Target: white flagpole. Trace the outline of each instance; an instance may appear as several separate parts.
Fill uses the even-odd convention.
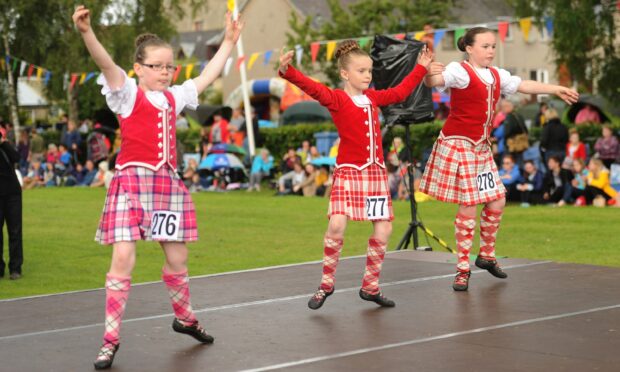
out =
[[[252,111],[248,91],[245,60],[243,60],[239,66],[242,88],[244,107],[246,128],[247,132],[250,157],[253,158],[255,154],[255,143],[254,139]],[[244,55],[242,37],[240,36],[237,43],[237,57],[241,59]],[[239,12],[238,11],[237,3],[235,0],[233,15],[233,19],[237,21]]]

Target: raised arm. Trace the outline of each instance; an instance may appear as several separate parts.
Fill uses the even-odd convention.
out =
[[[579,95],[575,90],[565,87],[557,85],[546,84],[531,80],[523,80],[518,88],[518,92],[526,94],[553,94],[557,96],[570,105],[578,101]]]
[[[320,104],[331,110],[337,110],[338,106],[338,96],[330,88],[307,77],[302,73],[289,65],[295,51],[290,51],[280,55],[280,60],[279,75],[283,78],[291,82],[313,98],[317,100]]]
[[[105,49],[96,37],[91,27],[90,20],[90,11],[82,5],[81,5],[76,8],[72,18],[76,27],[80,33],[91,56],[96,64],[102,72],[108,84],[112,89],[119,88],[124,84],[124,76]]]
[[[240,36],[243,26],[243,21],[237,20],[233,20],[231,12],[226,12],[226,24],[224,40],[217,52],[198,77],[194,78],[194,82],[196,86],[198,94],[204,91],[213,81],[219,77],[232,51]]]

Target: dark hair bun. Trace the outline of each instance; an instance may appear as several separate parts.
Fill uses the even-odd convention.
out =
[[[337,59],[341,57],[354,50],[361,49],[360,46],[357,41],[353,40],[345,40],[339,44],[335,52],[335,58]]]
[[[466,47],[465,40],[464,36],[461,36],[457,41],[457,46],[460,51],[464,52],[466,51]]]
[[[159,40],[159,38],[157,35],[150,33],[145,33],[137,36],[135,40],[135,47],[137,48],[142,44],[150,40]]]

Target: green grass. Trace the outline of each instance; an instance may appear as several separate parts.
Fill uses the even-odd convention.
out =
[[[322,237],[328,224],[325,215],[328,202],[326,198],[273,197],[271,192],[265,191],[259,194],[242,192],[192,194],[197,210],[200,240],[190,246],[189,266],[191,275],[197,275],[316,260],[322,258]],[[19,281],[0,280],[0,299],[102,287],[110,262],[111,248],[95,243],[93,239],[105,198],[105,189],[56,188],[24,191],[24,277]],[[533,207],[527,209],[509,205],[504,216],[498,239],[498,255],[503,256],[611,266],[620,267],[620,238],[619,232],[620,209]],[[454,205],[428,201],[419,205],[422,219],[427,227],[454,247],[453,222],[456,209]],[[138,246],[137,262],[133,277],[135,282],[159,280],[163,257],[158,244],[141,242]],[[351,222],[346,232],[344,255],[364,254],[367,239],[373,229],[371,223]],[[395,202],[394,231],[389,248],[396,246],[406,229],[410,215],[408,202]],[[435,250],[444,250],[432,241]],[[426,244],[424,236],[421,232],[421,243]]]

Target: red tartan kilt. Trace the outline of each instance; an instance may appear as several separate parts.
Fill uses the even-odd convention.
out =
[[[95,240],[102,244],[110,244],[123,241],[152,240],[150,226],[153,211],[169,211],[181,213],[177,238],[173,241],[195,241],[198,237],[195,210],[189,193],[176,172],[164,165],[159,170],[155,171],[142,167],[129,167],[116,171],[110,185],[107,194],[104,208],[96,235]]]
[[[420,185],[420,191],[429,195],[441,201],[460,204],[469,206],[486,203],[503,198],[505,194],[505,188],[501,182],[490,146],[485,142],[475,145],[468,140],[452,138],[448,139],[440,137],[435,143],[430,157],[426,165]],[[494,181],[498,186],[494,191],[482,194],[478,191],[477,176],[485,169],[491,172]]]
[[[328,213],[328,217],[335,215],[346,215],[350,220],[363,221],[368,221],[369,219],[366,213],[366,196],[387,196],[389,217],[385,219],[391,221],[394,219],[392,202],[387,181],[387,174],[385,169],[373,164],[361,170],[349,167],[345,167],[337,168],[334,172],[334,178],[330,198]]]

